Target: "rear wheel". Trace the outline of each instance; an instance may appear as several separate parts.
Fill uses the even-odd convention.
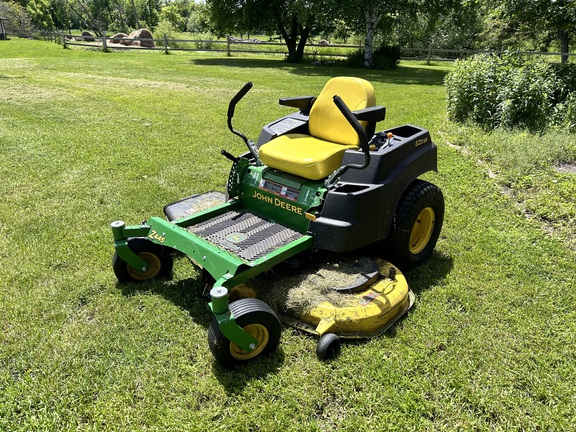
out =
[[[444,217],[444,200],[441,190],[434,184],[421,180],[415,180],[407,189],[401,199],[395,212],[393,225],[386,242],[389,259],[402,268],[409,269],[421,264],[431,255],[439,237]]]
[[[229,340],[222,334],[217,319],[213,320],[208,333],[208,341],[210,349],[215,359],[220,366],[226,369],[234,369],[239,366],[260,357],[268,355],[275,351],[279,345],[281,334],[281,323],[275,314],[266,303],[254,298],[244,298],[230,303],[229,308],[239,326],[258,340],[255,349],[248,351],[244,350]]]
[[[164,247],[148,240],[144,238],[133,238],[128,240],[128,245],[131,250],[142,258],[148,264],[146,272],[140,272],[133,268],[115,253],[112,260],[112,266],[115,274],[118,280],[123,283],[140,283],[159,278],[167,277],[171,274],[173,266],[173,258]]]

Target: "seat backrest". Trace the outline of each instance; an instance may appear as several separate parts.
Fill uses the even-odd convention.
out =
[[[374,106],[375,102],[374,89],[370,82],[360,78],[350,77],[337,77],[329,80],[312,106],[309,116],[309,130],[311,135],[317,138],[336,143],[346,145],[359,145],[359,137],[335,104],[333,100],[333,95],[338,95],[344,102],[351,111],[358,110]]]

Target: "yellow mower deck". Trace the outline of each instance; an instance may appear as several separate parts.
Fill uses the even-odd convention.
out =
[[[239,297],[254,296],[262,298],[276,310],[281,321],[286,324],[320,337],[328,333],[333,333],[344,339],[375,338],[383,333],[410,309],[414,302],[414,295],[410,289],[403,274],[387,261],[378,259],[373,262],[377,265],[377,274],[370,281],[356,288],[327,291],[324,287],[319,287],[317,292],[313,292],[314,287],[303,287],[308,280],[320,277],[319,272],[312,270],[296,278],[289,277],[273,282],[273,278],[279,278],[275,274],[264,276],[257,282],[250,281],[234,290],[230,293]],[[286,295],[279,298],[273,298],[274,290],[285,290]],[[298,307],[290,307],[290,303],[299,302]],[[285,300],[289,307],[282,304]]]

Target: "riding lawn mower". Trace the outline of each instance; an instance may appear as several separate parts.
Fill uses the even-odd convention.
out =
[[[143,282],[171,275],[175,254],[185,254],[200,271],[208,285],[204,293],[214,317],[208,331],[208,344],[217,364],[231,370],[275,351],[280,343],[282,322],[320,337],[315,351],[320,359],[332,358],[339,352],[341,339],[374,337],[381,334],[407,312],[414,302],[414,296],[399,268],[410,269],[424,262],[432,253],[440,233],[444,214],[444,198],[438,186],[417,178],[428,171],[437,171],[437,149],[427,130],[408,124],[376,132],[376,123],[385,119],[386,108],[376,105],[373,86],[363,78],[337,77],[329,80],[318,96],[281,98],[279,104],[298,110],[263,127],[257,142],[250,140],[231,125],[236,106],[253,85],[248,82],[231,100],[228,107],[228,128],[245,142],[248,151],[237,157],[222,149],[222,154],[232,162],[225,193],[213,191],[181,199],[164,207],[165,217],[151,217],[139,225],[127,226],[122,220],[111,223],[115,247],[113,270],[120,283]]]

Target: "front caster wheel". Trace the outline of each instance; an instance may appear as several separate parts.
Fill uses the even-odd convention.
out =
[[[115,253],[112,260],[112,266],[115,274],[119,282],[124,283],[140,283],[159,278],[163,278],[167,277],[171,274],[173,266],[173,258],[164,247],[148,240],[144,238],[133,238],[128,240],[128,245],[131,250],[142,258],[148,265],[146,272],[139,272],[128,264]]]
[[[276,350],[279,344],[281,335],[281,323],[275,314],[266,303],[254,298],[243,298],[229,304],[229,308],[239,326],[258,340],[256,347],[250,351],[245,351],[225,337],[220,330],[217,319],[213,320],[208,332],[208,341],[210,349],[215,359],[220,366],[230,370],[257,358],[270,354]]]
[[[334,358],[339,354],[341,345],[340,338],[336,334],[332,333],[326,333],[319,339],[316,350],[316,353],[319,360],[328,360]]]

